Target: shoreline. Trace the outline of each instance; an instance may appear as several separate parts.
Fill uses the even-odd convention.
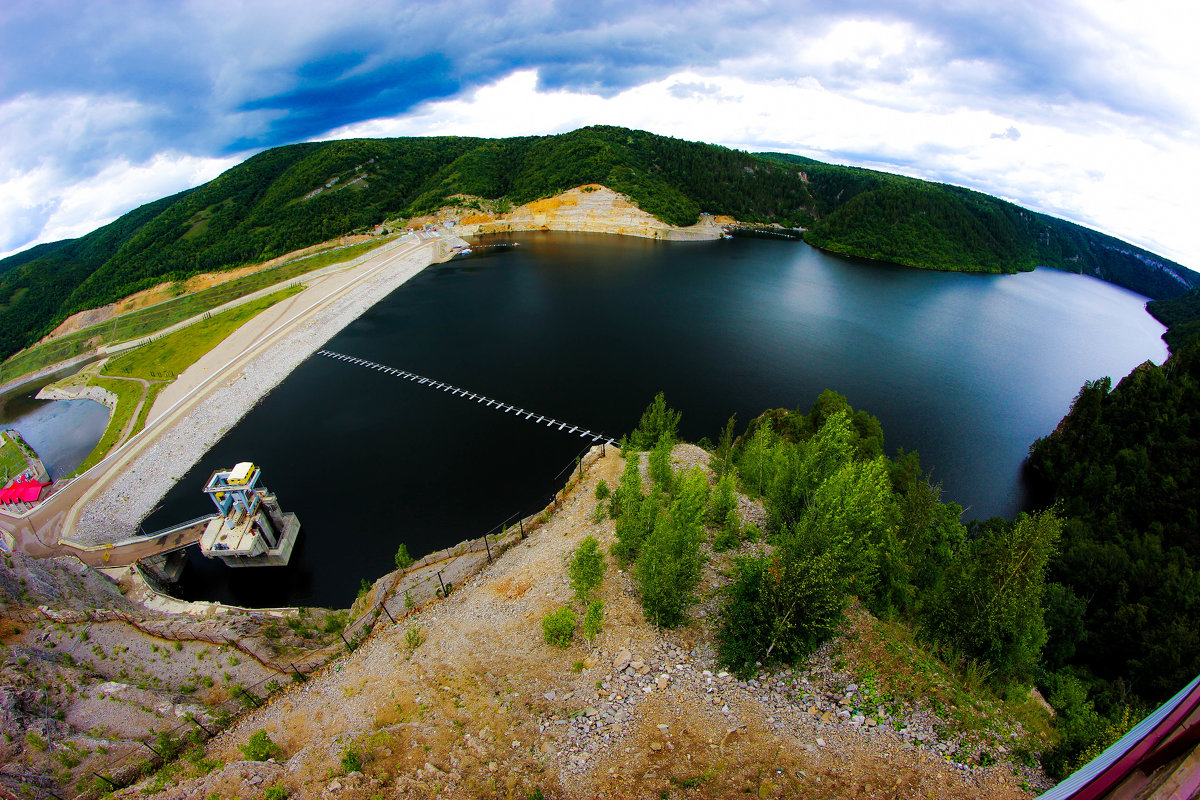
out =
[[[424,241],[395,264],[386,264],[386,259],[396,257],[391,250],[376,254],[385,258],[375,274],[355,275],[347,286],[331,293],[343,292],[319,308],[303,311],[277,328],[263,330],[271,321],[249,322],[176,379],[182,397],[160,409],[161,395],[143,435],[147,437],[129,452],[111,454],[110,476],[106,476],[69,511],[60,539],[91,546],[120,539],[134,532],[182,476],[255,406],[322,345],[375,304],[428,266],[448,259],[447,241],[457,237],[441,237]],[[245,349],[261,348],[242,361],[240,356],[228,361],[230,350],[239,349],[247,338],[255,339]],[[322,284],[316,282],[293,299],[300,304],[311,291],[322,291]],[[189,399],[191,408],[180,409]]]

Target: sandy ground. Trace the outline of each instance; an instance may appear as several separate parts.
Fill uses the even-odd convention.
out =
[[[325,668],[315,679],[282,693],[210,743],[207,754],[226,765],[205,776],[185,777],[156,796],[168,798],[251,796],[279,785],[293,798],[454,797],[632,797],[871,797],[1028,798],[1011,766],[955,766],[932,745],[906,738],[894,729],[853,725],[848,719],[810,713],[807,701],[785,699],[782,682],[815,683],[832,675],[828,651],[788,675],[738,683],[714,662],[711,636],[701,603],[689,624],[676,631],[659,631],[645,621],[629,576],[610,563],[600,594],[605,603],[605,628],[591,644],[579,638],[566,650],[548,646],[540,635],[542,615],[571,601],[566,568],[574,548],[590,533],[606,547],[615,540],[612,520],[596,521],[594,490],[600,478],[615,486],[624,463],[612,448],[587,473],[552,520],[449,596],[397,625],[382,625],[356,652]],[[277,763],[246,763],[240,749],[260,729],[283,748]],[[142,797],[146,786],[121,793],[128,798]]]

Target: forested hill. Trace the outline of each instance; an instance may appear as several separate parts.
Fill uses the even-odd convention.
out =
[[[487,139],[444,137],[336,141],[285,146],[262,152],[198,188],[145,205],[82,238],[45,245],[0,261],[0,356],[5,357],[39,338],[72,313],[111,302],[164,281],[266,259],[398,216],[409,217],[437,210],[461,194],[498,201],[500,207],[523,204],[586,183],[600,183],[627,195],[646,211],[671,224],[689,225],[704,211],[748,222],[804,226],[810,242],[831,251],[925,268],[1009,272],[1045,265],[1095,275],[1155,298],[1172,298],[1200,284],[1200,275],[1119,240],[968,190],[780,154],[753,154],[621,128],[598,126],[554,136]]]
[[[1200,338],[1183,341],[1162,367],[1146,362],[1114,386],[1109,378],[1086,383],[1056,431],[1032,445],[1029,464],[1034,483],[1069,521],[1064,525],[1060,556],[1054,562],[1052,577],[1064,587],[1047,606],[1050,669],[1069,662],[1084,670],[1079,675],[1099,690],[1104,705],[1119,705],[1121,694],[1130,691],[1158,703],[1173,693],[1200,670],[1200,512],[1195,499],[1200,496]]]

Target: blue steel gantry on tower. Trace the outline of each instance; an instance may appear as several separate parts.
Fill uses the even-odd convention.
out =
[[[231,567],[264,566],[282,566],[288,563],[300,526],[295,514],[282,512],[274,494],[260,484],[261,470],[251,462],[240,462],[230,470],[217,470],[212,474],[203,490],[215,504],[218,514],[208,524],[200,540],[201,552],[207,557],[220,559]]]

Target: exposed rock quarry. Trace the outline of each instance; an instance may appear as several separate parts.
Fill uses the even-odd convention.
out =
[[[455,233],[465,235],[543,230],[617,234],[677,241],[717,239],[723,234],[718,219],[704,215],[697,224],[687,227],[677,227],[665,223],[639,208],[627,197],[598,184],[590,184],[569,190],[559,195],[525,204],[506,214],[473,212],[459,217]]]

